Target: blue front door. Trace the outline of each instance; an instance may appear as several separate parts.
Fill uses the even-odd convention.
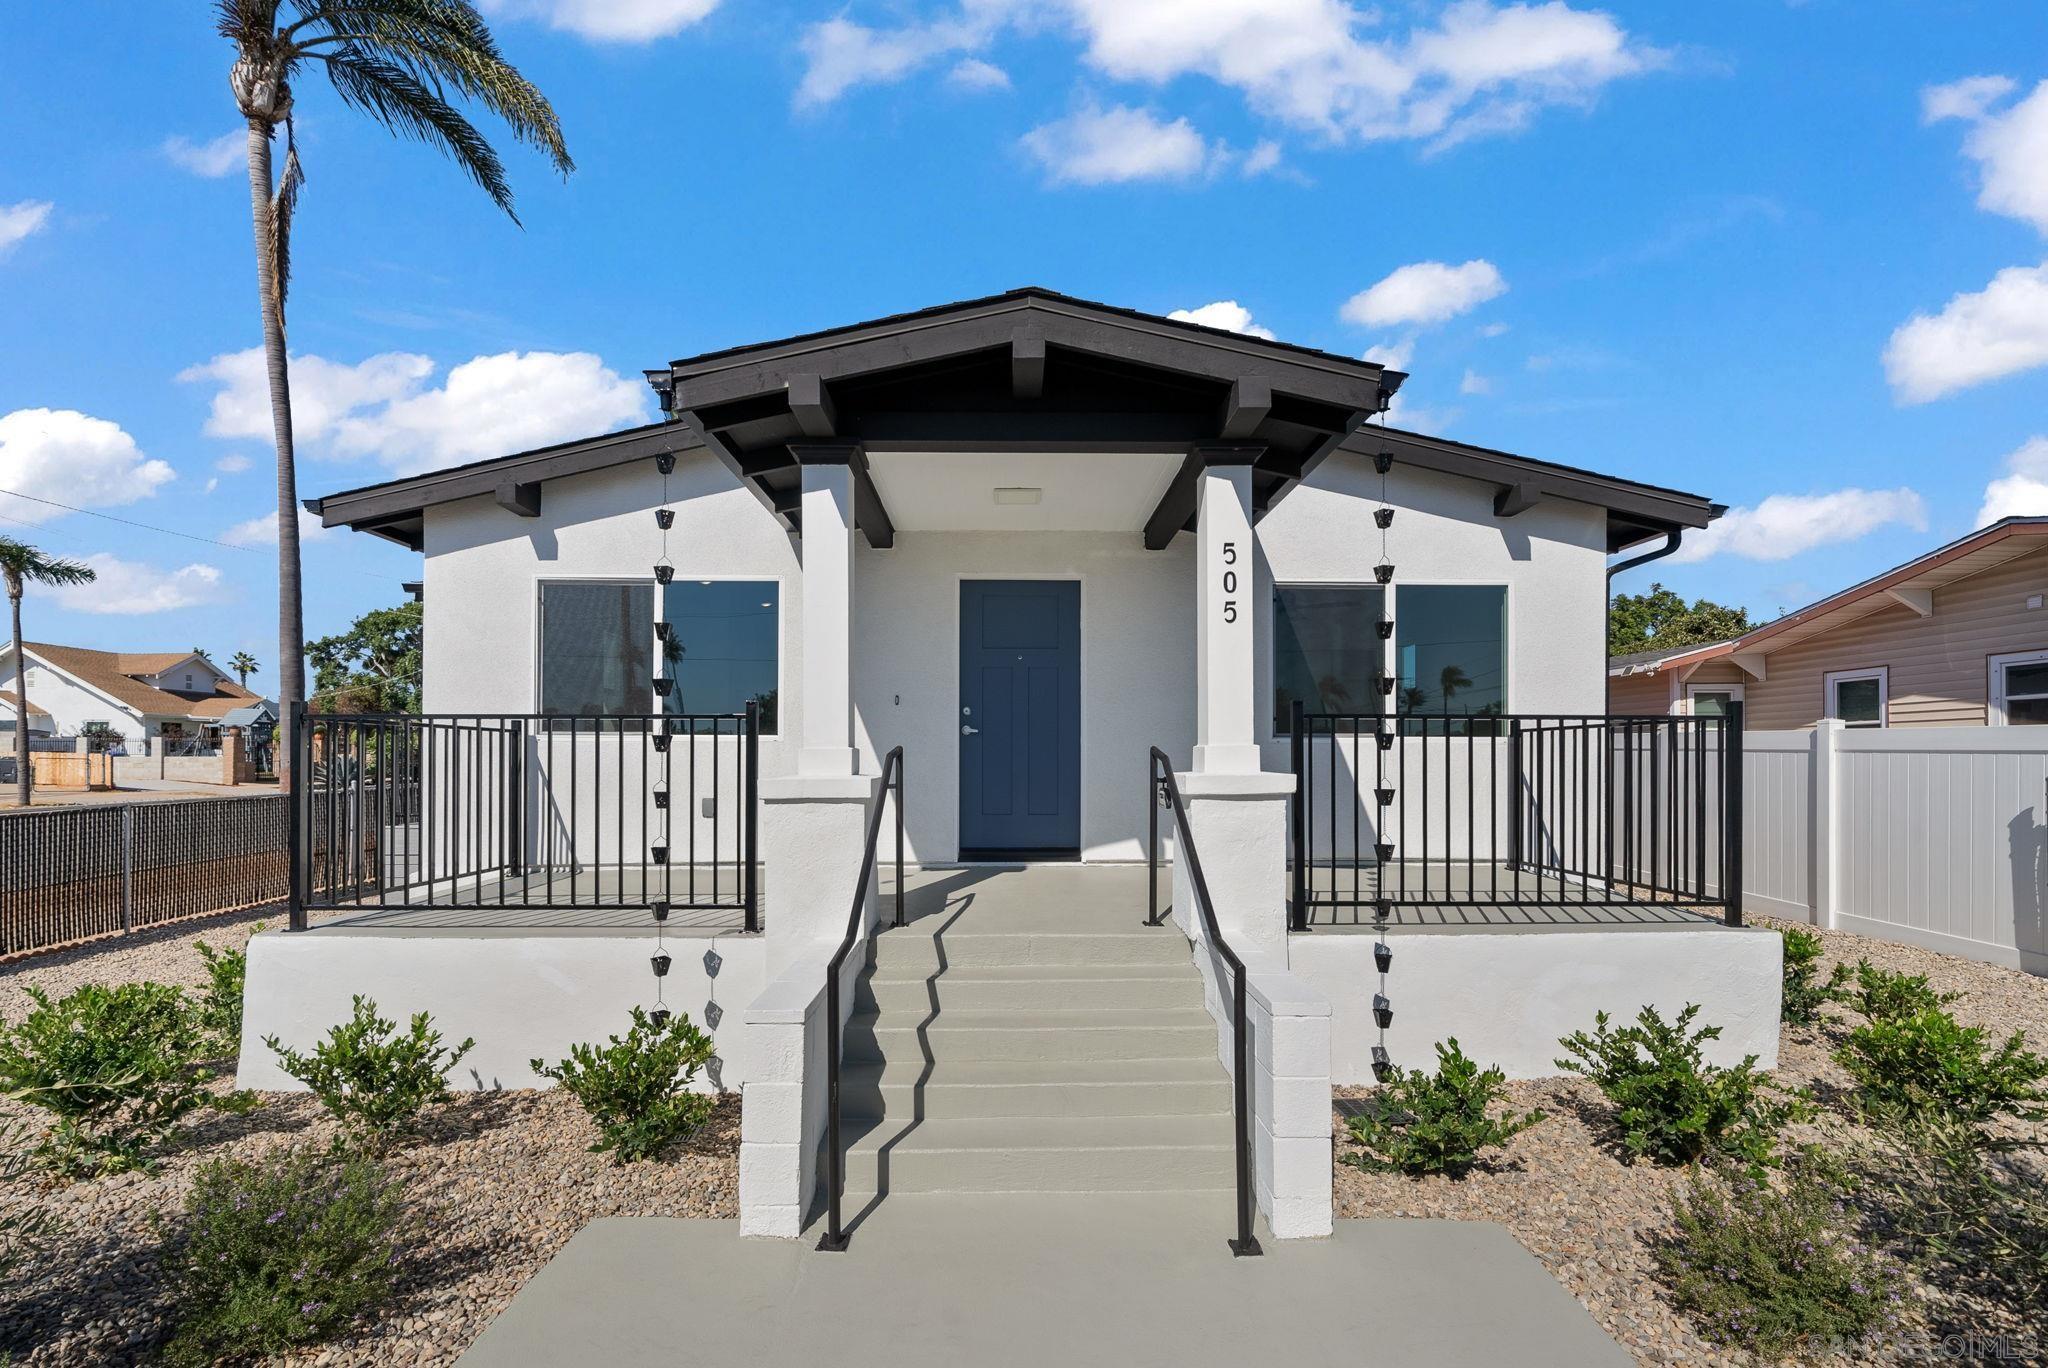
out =
[[[960,853],[1077,853],[1080,821],[1080,584],[1074,581],[962,581],[960,664]]]

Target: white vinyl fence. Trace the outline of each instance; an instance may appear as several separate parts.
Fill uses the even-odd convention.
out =
[[[1833,722],[1811,732],[1750,732],[1745,735],[1745,908],[2048,975],[2048,728],[1967,728],[1845,729]]]

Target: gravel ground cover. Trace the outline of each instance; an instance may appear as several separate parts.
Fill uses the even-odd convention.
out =
[[[561,1092],[469,1092],[436,1113],[427,1135],[388,1158],[391,1169],[436,1235],[407,1272],[400,1302],[355,1335],[288,1360],[326,1365],[437,1365],[452,1363],[536,1271],[591,1218],[610,1215],[737,1216],[738,1098],[725,1099],[710,1125],[685,1149],[659,1162],[620,1166],[587,1149],[597,1134],[574,1100]],[[32,1268],[0,1291],[0,1359],[30,1366],[146,1362],[171,1310],[158,1280],[158,1213],[178,1211],[198,1166],[229,1152],[250,1157],[290,1144],[328,1145],[335,1129],[316,1102],[302,1094],[267,1094],[263,1106],[245,1117],[203,1112],[189,1119],[154,1173],[119,1175],[56,1188],[0,1195],[0,1203],[32,1202],[57,1212],[65,1230]],[[138,937],[0,964],[0,1017],[15,1021],[28,1009],[27,984],[60,995],[83,983],[145,979],[201,987],[206,977],[192,942],[240,946],[260,921],[281,921],[276,912],[210,919]]]
[[[1670,1229],[1671,1194],[1681,1175],[1649,1164],[1627,1165],[1608,1147],[1608,1104],[1588,1081],[1567,1077],[1510,1083],[1507,1091],[1516,1110],[1542,1107],[1548,1119],[1518,1136],[1464,1181],[1367,1173],[1341,1162],[1335,1171],[1338,1216],[1494,1220],[1502,1223],[1579,1299],[1611,1335],[1645,1364],[1751,1365],[1751,1355],[1704,1341],[1665,1295],[1650,1253],[1651,1241]],[[2048,979],[1847,933],[1821,931],[1826,947],[1821,978],[1831,964],[1866,957],[1881,967],[1928,976],[1934,989],[1964,994],[1950,1009],[1961,1023],[1990,1028],[1998,1038],[2023,1029],[2035,1050],[2048,1049]],[[1790,1132],[1795,1141],[1838,1142],[1856,1137],[1858,1128],[1825,1106],[1850,1080],[1829,1056],[1855,1019],[1832,1006],[1821,1024],[1784,1028],[1777,1080],[1789,1086],[1812,1087],[1825,1108],[1820,1119]],[[2038,1343],[2040,1328],[2018,1309],[1975,1302],[1958,1290],[1919,1288],[1921,1311],[1937,1331],[1966,1331]],[[1356,1152],[1342,1119],[1371,1089],[1341,1088],[1334,1122],[1338,1156]],[[2035,1157],[2044,1183],[2048,1166]]]

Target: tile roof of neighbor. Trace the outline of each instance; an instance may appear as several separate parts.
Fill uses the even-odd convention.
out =
[[[23,646],[36,656],[141,713],[198,719],[216,718],[259,697],[231,681],[214,678],[205,692],[168,691],[144,682],[142,677],[160,672],[193,657],[191,652],[121,653],[26,641]]]

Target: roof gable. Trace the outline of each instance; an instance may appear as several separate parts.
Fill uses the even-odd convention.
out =
[[[24,652],[31,658],[59,671],[137,714],[195,718],[218,716],[259,696],[225,677],[210,663],[206,689],[190,691],[164,689],[146,681],[189,660],[202,659],[192,652],[152,653],[110,652],[38,642],[24,642]]]

